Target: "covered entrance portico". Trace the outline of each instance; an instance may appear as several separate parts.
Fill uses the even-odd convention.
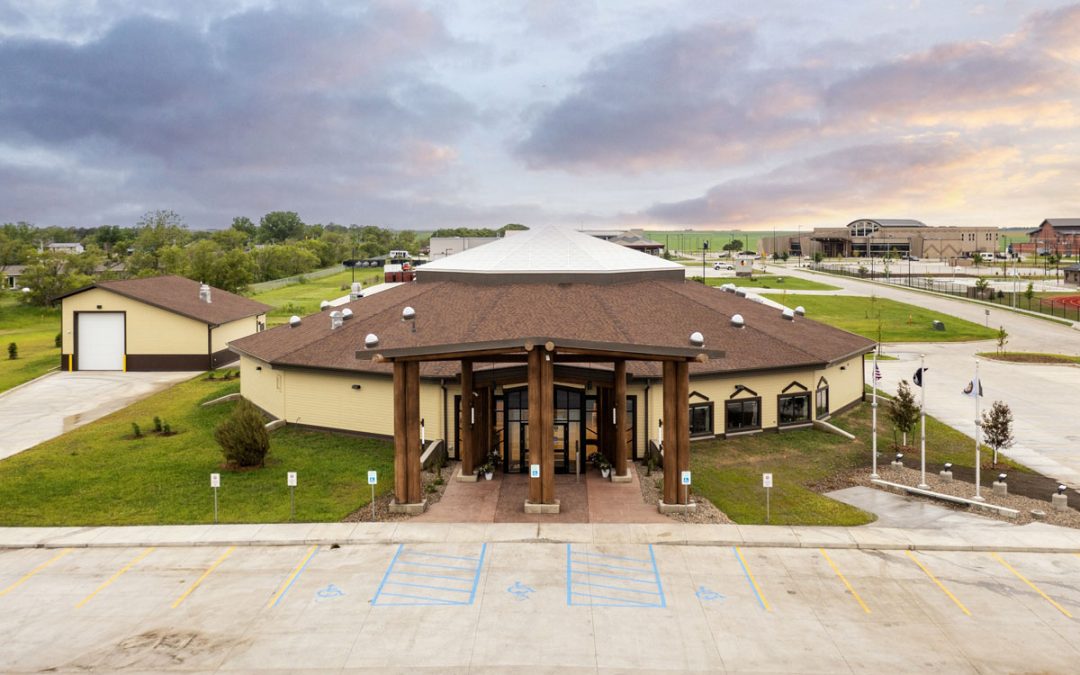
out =
[[[570,365],[612,363],[610,393],[595,397],[595,418],[611,443],[613,480],[628,480],[633,428],[628,419],[626,361],[649,361],[663,363],[663,407],[664,487],[662,508],[687,508],[688,492],[679,488],[679,473],[689,469],[689,363],[723,356],[723,352],[707,351],[700,347],[685,348],[575,342],[536,338],[527,340],[465,345],[443,345],[379,350],[376,343],[356,352],[358,358],[394,364],[395,509],[420,513],[424,508],[420,476],[419,363],[434,361],[461,361],[461,402],[459,416],[461,474],[470,476],[491,447],[503,447],[504,470],[529,473],[529,491],[523,508],[530,513],[558,513],[560,504],[555,492],[555,472],[579,468],[585,454],[584,412],[587,408],[583,390],[556,385],[556,368]],[[498,376],[484,372],[480,378],[474,370],[475,360],[509,365],[524,364],[525,388],[504,389],[501,430],[495,419],[494,392]],[[604,405],[611,402],[610,417]]]

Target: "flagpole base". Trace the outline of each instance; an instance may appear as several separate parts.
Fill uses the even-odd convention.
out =
[[[977,495],[972,498],[975,501],[983,502],[986,501],[985,498],[980,495]]]
[[[870,476],[870,478],[875,479],[879,479],[880,477],[880,475],[876,473],[871,473]]]
[[[920,483],[916,486],[920,489],[929,489],[930,487],[928,484],[924,483]]]

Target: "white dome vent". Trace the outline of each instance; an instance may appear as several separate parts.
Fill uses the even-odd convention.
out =
[[[733,327],[741,328],[745,326],[745,322],[743,316],[740,314],[735,314],[731,317],[730,322]]]
[[[379,343],[379,337],[373,333],[369,333],[365,338],[364,344],[366,349],[372,349],[377,347]]]
[[[695,331],[689,336],[690,344],[695,347],[702,347],[704,344],[704,338],[701,332]]]
[[[292,327],[296,327],[300,325],[302,321],[300,317],[294,314],[289,320],[289,325]]]

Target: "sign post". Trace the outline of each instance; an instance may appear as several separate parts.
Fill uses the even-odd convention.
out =
[[[214,497],[214,524],[218,524],[218,490],[220,486],[220,473],[210,473],[210,482]]]
[[[377,472],[374,470],[369,470],[367,474],[367,481],[371,489],[371,499],[372,521],[375,522],[375,486],[377,483]]]
[[[680,484],[684,489],[684,501],[688,504],[689,502],[688,491],[691,484],[691,471],[682,471],[680,475]]]
[[[762,482],[766,492],[766,523],[770,523],[770,492],[773,485],[773,478],[772,473],[762,473]]]
[[[290,520],[295,519],[295,489],[297,485],[297,472],[287,472],[287,485],[290,490]]]

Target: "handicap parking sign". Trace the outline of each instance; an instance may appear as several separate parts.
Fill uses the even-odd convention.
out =
[[[377,472],[373,470],[369,470],[367,474],[367,481],[369,485],[377,485]]]
[[[540,478],[540,464],[531,464],[530,467],[530,478]]]
[[[691,483],[691,471],[682,471],[681,474],[680,481],[681,485],[685,486],[689,486]]]

